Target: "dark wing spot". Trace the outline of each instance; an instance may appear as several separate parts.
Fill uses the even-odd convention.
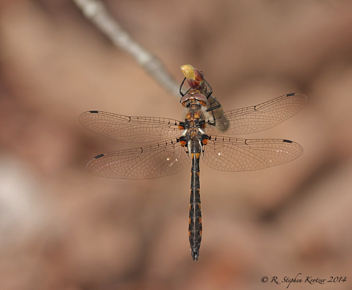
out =
[[[94,110],[96,111],[88,111],[91,113],[98,113],[98,111]]]
[[[104,156],[104,154],[100,154],[96,156],[93,158],[97,159]]]
[[[289,140],[284,139],[283,142],[290,143],[294,142]]]
[[[285,96],[289,97],[295,95],[297,93],[290,93]]]

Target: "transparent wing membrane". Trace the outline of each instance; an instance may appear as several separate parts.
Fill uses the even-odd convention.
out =
[[[190,159],[187,153],[187,147],[182,147],[178,139],[182,133],[179,127],[180,121],[165,118],[145,117],[132,117],[99,111],[89,111],[82,114],[79,119],[84,126],[95,132],[118,141],[127,142],[159,142],[147,146],[98,155],[87,163],[87,169],[90,173],[104,177],[124,179],[144,179],[161,177],[173,174],[190,165]],[[210,136],[208,144],[203,146],[204,153],[201,158],[209,166],[217,170],[230,171],[244,171],[261,169],[285,163],[293,160],[300,156],[303,151],[300,145],[292,141],[280,139],[242,139],[216,136],[211,132],[219,132],[220,126],[215,127],[208,124],[205,130]],[[307,96],[300,94],[287,94],[258,105],[225,112],[223,116],[213,115],[221,122],[226,119],[230,124],[228,130],[221,134],[241,134],[257,132],[273,127],[291,117],[303,108],[307,102]]]
[[[224,113],[225,118],[229,121],[230,125],[227,131],[221,132],[221,134],[230,134],[228,135],[245,134],[259,132],[273,127],[288,119],[300,111],[306,104],[308,100],[305,95],[296,93],[287,94],[255,106],[251,106],[230,111]],[[206,132],[210,134],[218,132],[216,128],[208,125]]]
[[[204,146],[204,152],[203,161],[210,167],[217,170],[228,171],[246,171],[262,169],[292,161],[300,156],[303,152],[302,147],[298,144],[289,140],[277,139],[243,139],[215,136],[211,136],[211,138],[206,146]]]
[[[86,127],[92,131],[115,140],[122,142],[152,142],[170,138],[174,138],[179,137],[182,133],[178,127],[180,122],[176,120],[166,118],[148,117],[139,117],[119,115],[117,114],[99,111],[88,111],[81,114],[79,118],[80,122]]]
[[[162,177],[176,173],[183,169],[190,164],[190,159],[187,154],[185,148],[181,146],[179,142],[175,139],[137,148],[118,151],[99,155],[90,160],[87,164],[86,168],[91,173],[103,177],[123,179],[146,179]]]
[[[190,159],[186,151],[186,148],[181,146],[177,140],[169,140],[171,141],[158,143],[138,148],[118,151],[99,155],[90,160],[87,164],[87,170],[91,173],[103,177],[123,179],[145,179],[156,178],[174,174],[190,165]],[[224,171],[245,171],[256,170],[278,165],[291,161],[299,157],[303,151],[302,147],[298,144],[289,140],[279,139],[243,139],[212,136],[207,145],[204,145],[204,155],[200,158],[211,168]]]

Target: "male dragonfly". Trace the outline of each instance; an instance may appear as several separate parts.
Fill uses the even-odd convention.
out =
[[[306,95],[295,93],[287,94],[258,105],[229,111],[223,113],[220,104],[212,95],[212,90],[200,71],[198,84],[193,82],[196,78],[193,74],[188,76],[184,70],[185,78],[180,87],[181,97],[180,101],[187,111],[183,121],[166,118],[127,116],[99,111],[87,111],[80,115],[79,119],[82,124],[90,130],[121,142],[152,142],[151,144],[141,147],[97,155],[87,163],[86,168],[88,172],[103,177],[134,180],[143,179],[158,178],[177,173],[191,163],[191,187],[189,211],[189,238],[193,260],[198,260],[202,234],[202,223],[199,172],[199,161],[201,157],[210,168],[218,170],[238,172],[261,169],[289,162],[300,156],[304,150],[300,145],[292,141],[284,139],[244,139],[215,135],[220,132],[225,135],[244,134],[262,131],[275,126],[294,115],[306,105],[307,99]],[[190,87],[186,93],[182,93],[182,86],[186,78]],[[208,86],[210,90],[204,88]]]

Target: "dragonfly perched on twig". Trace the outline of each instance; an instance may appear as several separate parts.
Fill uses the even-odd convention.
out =
[[[82,124],[89,129],[104,136],[123,142],[151,142],[151,144],[141,147],[97,155],[87,163],[86,169],[91,173],[103,177],[123,179],[142,179],[157,178],[173,174],[178,172],[191,164],[191,190],[189,210],[189,238],[193,260],[198,260],[202,234],[202,224],[199,171],[199,161],[202,157],[205,164],[214,169],[226,171],[244,171],[261,169],[285,163],[294,160],[302,154],[303,150],[300,145],[292,141],[284,139],[243,139],[226,136],[218,136],[217,134],[229,135],[253,133],[271,128],[291,117],[303,108],[307,102],[307,98],[304,94],[293,93],[284,95],[258,105],[224,112],[220,104],[212,94],[212,89],[204,77],[203,73],[189,65],[181,67],[185,77],[180,87],[181,98],[180,102],[186,110],[185,118],[181,121],[167,118],[127,116],[99,111],[87,111],[80,115],[79,119]],[[190,88],[183,94],[182,87],[186,79]]]

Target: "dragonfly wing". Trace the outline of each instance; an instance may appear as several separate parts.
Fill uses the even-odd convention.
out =
[[[167,141],[153,144],[138,148],[124,150],[98,155],[89,161],[86,166],[87,171],[93,174],[103,177],[122,179],[146,179],[162,177],[176,173],[185,168],[191,162],[186,152],[186,148],[181,146],[177,139]]]
[[[308,100],[305,95],[297,93],[290,94],[287,94],[263,103],[255,106],[247,107],[225,112],[224,114],[225,118],[229,121],[230,125],[226,131],[222,131],[221,133],[234,135],[239,134],[245,134],[259,132],[273,127],[290,118],[302,109],[306,104]],[[217,131],[215,127],[207,125],[207,133],[211,134]]]
[[[204,148],[204,155],[203,160],[208,166],[217,170],[228,171],[246,171],[262,169],[292,161],[300,156],[303,152],[302,147],[298,144],[289,140],[277,139],[241,139],[216,136],[212,136]]]
[[[88,111],[81,114],[79,118],[80,121],[84,126],[92,131],[118,141],[125,142],[148,142],[159,141],[164,139],[180,137],[181,133],[178,126],[180,122],[176,120],[166,118],[146,117],[125,116],[101,111]]]

